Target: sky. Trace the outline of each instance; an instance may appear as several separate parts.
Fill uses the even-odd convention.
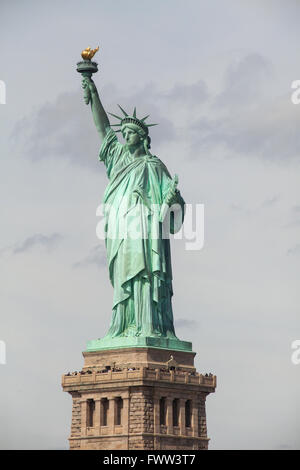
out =
[[[178,174],[181,194],[189,205],[204,204],[204,244],[201,250],[188,250],[184,239],[171,241],[174,288],[173,306],[176,333],[181,340],[192,341],[197,371],[218,375],[216,393],[207,397],[207,418],[210,449],[300,449],[300,365],[292,362],[292,343],[300,338],[299,312],[300,210],[299,172],[300,168],[300,106],[292,103],[292,81],[300,79],[299,59],[299,2],[292,0],[253,1],[156,0],[74,1],[0,0],[0,79],[6,85],[5,104],[0,104],[0,196],[1,200],[0,279],[1,314],[0,339],[6,346],[6,363],[0,365],[0,449],[67,449],[71,418],[71,397],[61,390],[61,376],[69,371],[80,370],[87,341],[106,335],[110,323],[113,291],[109,282],[103,241],[96,237],[97,211],[107,184],[105,168],[98,160],[100,142],[89,107],[84,103],[79,74],[75,71],[83,48],[100,46],[95,59],[100,67],[94,78],[105,109],[117,115],[117,103],[130,112],[136,105],[138,118],[150,114],[151,122],[160,123],[151,129],[151,151],[165,163],[172,175]]]

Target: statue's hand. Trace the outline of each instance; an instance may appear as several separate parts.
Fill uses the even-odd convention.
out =
[[[82,87],[84,91],[84,100],[86,104],[90,104],[89,103],[91,99],[91,94],[97,92],[96,86],[95,85],[92,79],[88,77],[83,77],[82,82]]]
[[[172,205],[177,203],[180,195],[180,191],[173,187],[171,187],[168,193],[164,202],[171,207]]]
[[[170,206],[177,203],[180,196],[180,194],[176,187],[177,187],[178,183],[178,175],[175,175],[173,179],[171,180],[168,191],[165,197],[164,203]]]

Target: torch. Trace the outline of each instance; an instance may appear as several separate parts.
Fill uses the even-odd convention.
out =
[[[98,70],[98,64],[95,62],[91,61],[91,60],[95,54],[99,49],[99,45],[97,48],[93,49],[90,48],[92,47],[88,47],[82,51],[81,55],[83,59],[83,61],[78,62],[77,65],[77,71],[82,74],[83,77],[86,77],[91,79],[93,73],[96,73]],[[84,91],[84,99],[87,104],[89,103],[89,88],[85,86]]]

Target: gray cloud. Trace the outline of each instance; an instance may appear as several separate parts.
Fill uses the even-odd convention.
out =
[[[56,102],[44,104],[39,110],[32,115],[24,118],[17,123],[12,134],[11,138],[22,146],[22,154],[34,161],[45,159],[57,159],[66,158],[74,163],[95,168],[97,167],[97,156],[100,146],[100,141],[92,122],[92,117],[90,111],[84,103],[82,97],[82,93],[78,91],[75,93],[64,93],[58,96]]]
[[[261,206],[264,208],[268,208],[273,206],[277,203],[278,203],[280,199],[279,195],[274,195],[274,196],[262,202]]]
[[[58,243],[62,238],[61,234],[55,233],[48,236],[41,234],[36,234],[31,236],[27,238],[21,243],[17,244],[12,247],[12,253],[17,254],[27,252],[39,246],[49,251],[56,247]]]
[[[295,246],[289,249],[288,248],[287,255],[299,255],[300,253],[300,244],[296,244]]]
[[[241,215],[245,215],[249,216],[259,212],[259,211],[269,209],[276,205],[280,200],[280,199],[279,195],[274,195],[274,196],[264,200],[259,204],[253,207],[249,208],[246,207],[236,203],[231,203],[229,206],[232,212]]]
[[[252,209],[247,208],[239,204],[233,203],[232,202],[229,206],[229,207],[233,213],[240,215],[247,216],[249,216],[253,214],[254,210]]]
[[[300,123],[300,117],[299,108],[291,103],[290,94],[290,82],[283,91],[275,88],[273,67],[267,59],[258,54],[254,53],[241,58],[229,66],[226,73],[222,91],[212,96],[205,111],[205,116],[200,116],[195,120],[191,122],[186,130],[186,140],[190,143],[191,155],[198,155],[205,156],[207,152],[215,151],[219,148],[221,152],[232,156],[258,158],[284,163],[299,161],[300,151],[299,129]]]
[[[199,154],[199,152],[204,155],[206,150],[215,149],[221,145],[227,154],[229,151],[232,156],[248,156],[281,162],[299,161],[300,151],[300,141],[298,137],[298,131],[300,124],[300,113],[296,113],[290,101],[289,95],[284,97],[273,102],[261,103],[254,108],[244,109],[242,113],[229,114],[221,118],[206,119],[202,118],[196,121],[189,129],[192,153]]]
[[[197,322],[194,320],[180,318],[176,320],[175,321],[175,327],[178,328],[194,328],[197,326]]]
[[[230,206],[230,208],[234,211],[240,212],[244,212],[245,211],[244,207],[241,206],[241,205],[234,203],[233,202]]]
[[[201,105],[208,100],[210,96],[206,83],[202,80],[198,80],[197,82],[189,85],[179,83],[174,86],[169,92],[164,95],[162,95],[162,99],[168,101],[172,102],[179,103],[190,108]]]
[[[291,208],[291,212],[290,221],[286,224],[283,226],[286,228],[291,228],[296,227],[300,225],[300,206],[298,205],[296,205]]]
[[[209,92],[206,83],[201,79],[191,84],[178,83],[168,92],[161,90],[152,82],[126,96],[113,85],[105,86],[100,93],[106,110],[115,114],[120,114],[117,102],[130,114],[133,110],[134,106],[138,104],[137,114],[140,118],[150,113],[148,121],[158,123],[150,132],[155,154],[155,145],[165,141],[175,141],[182,138],[190,144],[191,155],[205,155],[207,151],[215,150],[221,146],[225,151],[235,156],[251,156],[279,161],[298,160],[300,153],[300,141],[298,137],[300,114],[296,106],[292,104],[289,94],[279,97],[277,91],[270,85],[273,71],[270,62],[258,53],[251,53],[230,64],[226,72],[222,91],[217,93]],[[83,101],[82,90],[76,92],[60,94],[55,103],[47,103],[31,116],[21,119],[15,127],[12,137],[22,145],[23,154],[35,161],[45,158],[66,158],[70,161],[94,169],[99,168],[97,156],[100,148],[100,141],[92,119],[90,107],[85,105]],[[185,119],[184,125],[180,120],[181,116],[190,115],[192,108],[196,109],[192,119]],[[198,115],[204,110],[199,105],[205,103],[205,116]],[[118,122],[112,117],[111,123]],[[181,129],[176,129],[176,122]],[[174,115],[171,122],[170,115]]]
[[[225,83],[224,90],[215,97],[215,105],[218,107],[224,107],[232,109],[234,107],[244,108],[252,104],[258,100],[265,91],[268,86],[270,77],[272,73],[272,65],[266,58],[257,53],[252,53],[236,60],[230,64],[225,74]]]
[[[91,249],[88,255],[83,259],[73,264],[73,268],[77,269],[78,268],[84,268],[93,265],[99,267],[97,268],[101,268],[107,265],[106,252],[104,246],[105,245],[99,244]]]
[[[45,159],[66,158],[71,162],[86,166],[94,169],[98,168],[98,154],[101,143],[93,122],[90,106],[84,105],[82,90],[71,93],[62,93],[55,102],[45,104],[30,116],[21,118],[15,126],[11,136],[12,140],[20,145],[22,149],[22,154],[34,161]],[[117,104],[118,103],[131,114],[136,103],[138,103],[137,116],[142,117],[150,113],[149,123],[158,123],[159,125],[151,129],[150,134],[154,136],[156,144],[176,137],[174,127],[170,120],[163,112],[160,104],[162,99],[172,99],[172,93],[168,96],[161,93],[154,85],[150,83],[140,90],[130,96],[125,96],[113,86],[106,86],[101,91],[101,99],[106,110],[115,114],[121,114]],[[181,93],[174,91],[178,99],[184,93],[184,85],[177,86]],[[202,84],[196,84],[191,86],[199,96]],[[118,122],[115,118],[110,118],[112,124]],[[189,87],[185,88],[189,97]]]
[[[71,162],[95,169],[99,167],[97,158],[101,142],[94,125],[90,106],[84,104],[82,90],[60,94],[55,102],[46,103],[31,115],[20,119],[15,126],[11,136],[12,141],[18,143],[22,149],[22,154],[34,161],[45,159],[57,159],[66,158]],[[137,104],[137,116],[141,118],[149,114],[147,122],[159,124],[149,129],[152,140],[152,144],[156,145],[166,141],[174,141],[178,136],[173,123],[174,119],[170,120],[171,109],[174,104],[180,110],[198,106],[209,98],[207,86],[203,80],[199,80],[191,84],[178,83],[168,92],[162,91],[152,82],[126,96],[113,85],[106,86],[100,91],[101,99],[106,111],[118,115],[122,114],[117,105],[120,104],[130,115]],[[109,116],[112,124],[120,122],[114,118]],[[94,81],[97,85],[97,77]]]
[[[298,227],[300,224],[300,219],[297,219],[293,220],[290,222],[282,226],[285,228],[289,228]]]

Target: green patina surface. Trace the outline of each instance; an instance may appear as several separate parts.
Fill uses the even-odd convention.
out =
[[[105,350],[112,349],[126,348],[133,347],[151,347],[155,348],[172,350],[192,352],[192,342],[182,341],[176,338],[175,339],[148,337],[116,337],[114,338],[106,337],[94,340],[89,341],[87,344],[87,351]]]
[[[111,126],[102,105],[94,82],[84,74],[83,83],[85,103],[91,103],[92,112],[96,126],[102,140],[99,156],[99,160],[104,163],[109,181],[104,196],[104,210],[106,237],[105,239],[110,280],[114,290],[111,324],[106,335],[102,338],[88,342],[87,351],[92,350],[146,346],[166,349],[192,351],[192,343],[178,340],[175,333],[171,300],[173,295],[170,240],[164,236],[165,230],[163,226],[170,214],[163,208],[176,204],[177,209],[172,216],[168,226],[169,232],[174,233],[180,229],[184,215],[184,201],[176,187],[177,179],[171,177],[166,167],[160,159],[150,153],[148,129],[144,118],[140,120],[136,117],[136,109],[131,117],[123,110],[124,117],[120,119],[120,128],[126,143],[121,144]]]

